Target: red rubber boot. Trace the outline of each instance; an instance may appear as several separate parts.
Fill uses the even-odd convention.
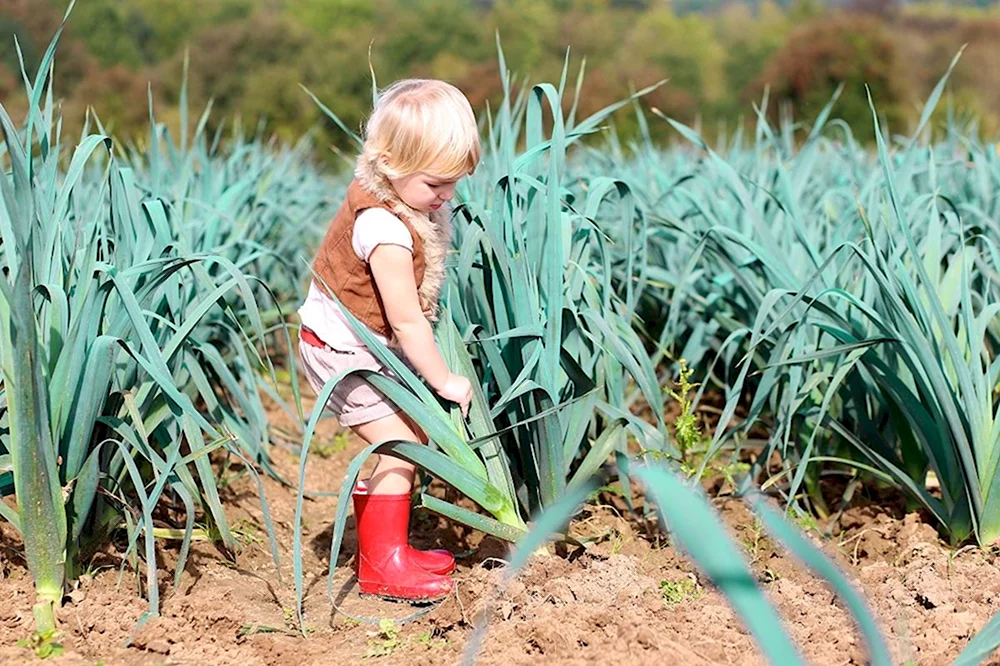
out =
[[[409,555],[412,561],[422,568],[429,572],[444,575],[452,574],[456,566],[454,557],[447,550],[437,549],[424,551],[416,549],[409,545],[407,540],[407,548],[411,551]],[[366,481],[358,481],[353,495],[356,497],[360,495],[364,496],[368,494]],[[355,515],[359,514],[359,504],[355,500]]]
[[[356,571],[361,594],[409,602],[430,602],[445,598],[454,586],[450,577],[429,572],[418,565],[412,553],[420,552],[410,547],[407,540],[410,510],[410,495],[376,495],[353,493],[357,529],[358,553],[356,560]]]

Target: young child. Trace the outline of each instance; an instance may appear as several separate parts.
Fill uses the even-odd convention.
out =
[[[434,340],[431,324],[436,318],[451,235],[449,203],[459,179],[473,171],[481,156],[479,135],[471,105],[458,88],[438,80],[401,80],[383,91],[367,124],[364,147],[345,200],[332,221],[315,257],[313,268],[343,305],[382,341],[398,352],[442,398],[459,404],[465,414],[472,396],[470,380],[449,371]],[[414,468],[409,462],[381,455],[368,482],[360,482],[353,494],[358,540],[355,564],[361,593],[400,600],[429,601],[445,597],[451,589],[454,558],[446,551],[418,551],[407,543]],[[349,368],[365,368],[389,374],[352,330],[339,306],[314,279],[299,313],[302,322],[299,349],[306,377],[317,394],[329,378]],[[405,413],[360,377],[350,376],[339,384],[326,407],[368,444],[393,440],[426,441],[426,435]]]

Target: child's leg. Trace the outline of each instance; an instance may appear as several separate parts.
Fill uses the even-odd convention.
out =
[[[353,493],[358,540],[358,555],[356,559],[356,572],[362,593],[408,600],[428,600],[441,598],[450,592],[453,584],[448,576],[455,568],[455,559],[445,550],[420,551],[410,546],[408,536],[412,486],[415,470],[413,465],[400,459],[383,455],[367,483],[367,489]],[[426,438],[419,427],[404,413],[395,414],[351,428],[368,443],[398,440],[426,443]]]
[[[369,444],[395,440],[412,441],[427,444],[427,437],[411,418],[402,412],[398,412],[387,417],[352,427],[352,430]],[[401,459],[385,455],[379,455],[376,467],[368,481],[368,493],[373,494],[402,494],[411,492],[416,468],[410,463]]]

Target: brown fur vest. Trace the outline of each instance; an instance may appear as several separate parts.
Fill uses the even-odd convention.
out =
[[[381,296],[378,292],[369,265],[357,256],[351,244],[356,217],[366,208],[381,207],[395,214],[404,224],[413,238],[414,277],[422,310],[430,321],[436,321],[440,293],[445,277],[445,261],[451,239],[450,208],[445,206],[428,214],[412,209],[399,199],[387,178],[378,171],[375,159],[363,155],[359,157],[354,179],[350,184],[344,201],[334,217],[320,246],[313,264],[320,286],[325,283],[352,314],[374,331],[392,338]]]

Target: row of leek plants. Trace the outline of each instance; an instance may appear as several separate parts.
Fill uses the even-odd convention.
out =
[[[275,378],[264,346],[271,331],[260,306],[277,307],[275,297],[254,273],[266,263],[276,273],[265,236],[249,240],[244,230],[270,220],[273,236],[289,214],[302,226],[313,225],[328,203],[319,193],[319,179],[300,174],[292,152],[271,163],[263,146],[237,148],[228,161],[208,144],[204,122],[177,146],[150,112],[150,141],[145,153],[122,157],[110,136],[87,129],[69,155],[52,86],[52,66],[65,19],[41,60],[34,79],[23,73],[29,113],[19,125],[0,107],[4,162],[9,170],[0,177],[0,492],[0,515],[19,531],[36,590],[36,627],[43,635],[54,631],[63,592],[86,567],[88,556],[117,532],[125,535],[124,563],[143,569],[150,609],[140,622],[159,611],[156,534],[164,519],[182,528],[175,581],[179,582],[200,515],[231,553],[239,547],[222,507],[218,479],[208,456],[215,451],[242,460],[254,478],[256,464],[268,465],[268,429],[258,389]],[[273,555],[278,556],[263,488],[257,481]]]
[[[926,103],[919,126],[911,136],[890,141],[874,112],[876,151],[862,148],[845,125],[832,119],[835,98],[797,145],[789,128],[772,128],[761,109],[754,138],[713,150],[691,129],[668,119],[695,150],[665,152],[641,145],[626,171],[652,221],[647,237],[652,264],[647,273],[659,292],[643,318],[664,320],[653,344],[659,353],[701,358],[705,369],[727,393],[727,405],[707,458],[763,420],[770,427],[752,474],[781,488],[788,500],[809,502],[822,515],[828,511],[816,486],[822,469],[894,483],[926,510],[955,543],[971,537],[986,545],[1000,537],[1000,509],[995,488],[1000,454],[997,346],[1000,342],[997,296],[997,200],[992,194],[1000,178],[995,147],[962,129],[949,114],[944,139],[934,144],[921,140],[946,87],[947,72]],[[751,395],[748,416],[734,423],[737,405]],[[765,467],[777,454],[782,459],[776,474]],[[626,257],[618,256],[616,266],[621,274]]]

